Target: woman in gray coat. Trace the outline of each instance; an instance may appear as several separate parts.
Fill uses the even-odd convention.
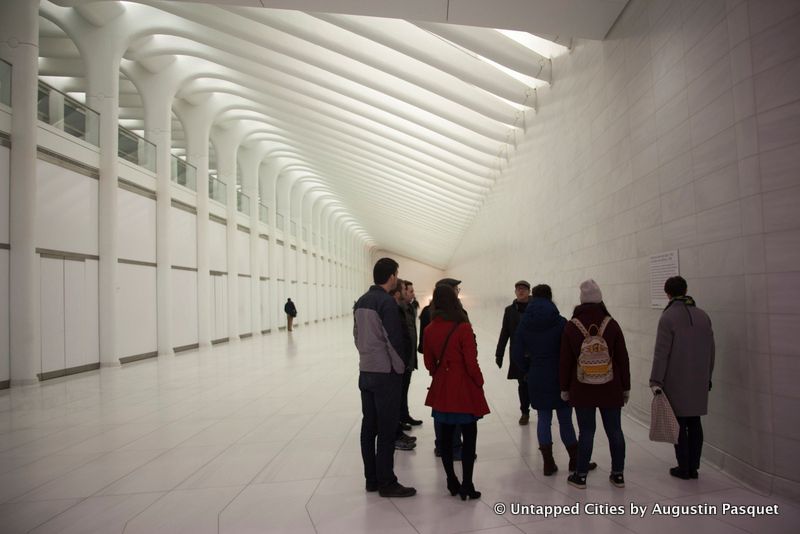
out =
[[[697,478],[703,440],[703,432],[699,416],[707,414],[708,400],[714,363],[715,349],[713,333],[710,319],[704,311],[696,307],[694,300],[686,295],[687,285],[683,277],[678,276],[667,279],[664,289],[670,300],[659,321],[650,381],[654,394],[662,390],[667,397],[674,411],[680,427],[679,439],[675,449],[678,466],[670,469],[670,475],[683,479]]]

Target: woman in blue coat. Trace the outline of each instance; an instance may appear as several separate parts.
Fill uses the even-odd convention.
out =
[[[532,289],[531,298],[516,331],[511,355],[515,364],[526,373],[531,407],[537,411],[537,436],[544,463],[543,474],[548,477],[557,471],[552,451],[552,438],[551,427],[553,410],[555,410],[559,424],[560,436],[569,454],[569,469],[574,472],[577,455],[577,446],[578,442],[572,420],[572,408],[560,397],[559,370],[560,349],[562,332],[567,321],[559,312],[552,300],[552,291],[548,285],[540,284]]]

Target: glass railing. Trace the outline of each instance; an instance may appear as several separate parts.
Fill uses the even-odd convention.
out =
[[[237,191],[237,210],[242,213],[249,215],[250,213],[250,200],[249,196],[244,193],[240,191]]]
[[[283,231],[285,226],[284,221],[284,217],[282,214],[278,213],[276,215],[276,223],[277,229]]]
[[[11,103],[11,84],[12,68],[10,64],[0,59],[0,103],[4,104],[10,107]]]
[[[83,140],[95,146],[99,146],[99,125],[100,117],[99,113],[56,89],[42,81],[38,81],[38,100],[37,105],[38,119],[59,129],[75,137]]]
[[[171,161],[171,177],[172,181],[191,190],[196,191],[196,168],[182,159],[172,154]]]
[[[208,188],[209,192],[209,198],[226,205],[227,187],[225,183],[212,176],[209,176]]]
[[[126,128],[118,126],[118,156],[123,159],[153,172],[156,172],[156,145]]]
[[[267,224],[269,223],[269,214],[268,207],[262,203],[260,202],[258,203],[259,215],[259,220],[264,223]]]
[[[297,235],[297,225],[296,221],[290,221],[290,233],[291,235],[296,237]]]

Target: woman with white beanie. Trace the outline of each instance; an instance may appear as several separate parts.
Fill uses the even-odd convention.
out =
[[[615,487],[624,487],[625,441],[621,426],[621,407],[628,402],[630,390],[629,358],[623,334],[619,325],[610,315],[603,301],[601,290],[595,280],[589,279],[580,284],[580,305],[575,308],[571,322],[567,322],[561,338],[560,361],[560,386],[562,399],[569,402],[575,409],[579,430],[577,463],[575,471],[568,476],[568,484],[585,489],[596,426],[596,412],[599,408],[605,431],[609,441],[612,464],[609,480]]]

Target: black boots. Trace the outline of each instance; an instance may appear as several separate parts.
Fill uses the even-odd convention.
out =
[[[543,459],[543,472],[544,476],[550,476],[554,474],[558,469],[553,457],[552,450],[552,443],[544,445],[540,445],[539,449],[541,452]],[[570,465],[572,465],[572,455],[570,455]]]

